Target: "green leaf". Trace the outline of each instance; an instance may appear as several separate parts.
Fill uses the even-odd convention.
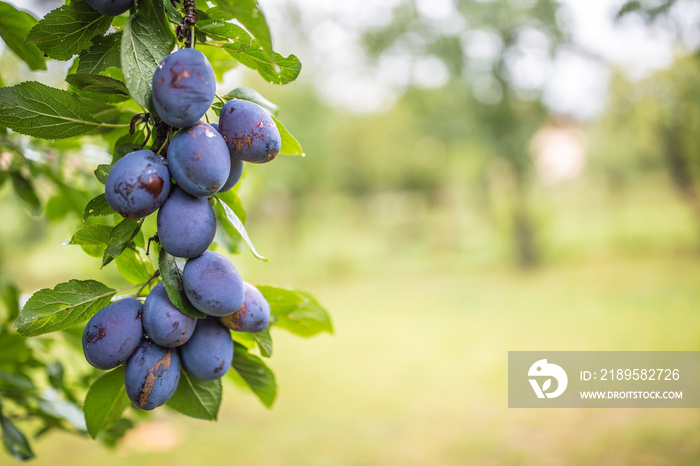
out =
[[[272,340],[270,333],[270,328],[269,326],[261,331],[253,333],[255,340],[260,350],[261,356],[268,358],[272,356],[273,349],[273,345]]]
[[[109,205],[106,200],[105,194],[100,194],[88,202],[83,213],[83,219],[84,221],[91,217],[97,217],[111,215],[115,213],[113,209]]]
[[[302,65],[300,61],[296,56],[292,54],[286,57],[274,52],[274,62],[270,60],[257,41],[253,41],[250,47],[242,51],[236,50],[234,45],[224,44],[224,48],[231,57],[247,67],[258,71],[261,76],[269,82],[273,84],[287,84],[295,80],[298,76],[301,70]]]
[[[175,44],[175,37],[168,21],[166,9],[164,3],[170,3],[170,0],[139,0],[138,5],[139,13],[149,20],[154,27],[158,35],[166,43],[169,51]]]
[[[24,368],[34,367],[44,364],[38,362],[34,357],[32,348],[28,347],[28,343],[34,343],[8,327],[0,326],[0,365],[14,367],[24,370]]]
[[[29,13],[16,9],[11,5],[4,2],[0,2],[0,35],[9,49],[13,51],[16,55],[28,65],[31,70],[46,70],[45,59],[42,52],[33,44],[26,44],[25,40],[32,27],[37,24],[37,20]]]
[[[216,79],[219,81],[223,80],[223,77],[225,73],[239,65],[239,63],[235,60],[222,48],[217,45],[214,45],[209,43],[197,42],[196,45],[196,49],[202,52],[213,67]]]
[[[21,200],[25,202],[25,203],[34,214],[39,213],[41,208],[41,204],[36,192],[32,181],[22,175],[18,172],[12,172],[11,176],[14,190]]]
[[[54,361],[46,365],[47,376],[52,387],[56,389],[62,389],[64,384],[64,370],[63,366],[60,361]]]
[[[170,40],[169,31],[167,35],[147,18],[139,13],[129,17],[124,27],[120,50],[121,66],[129,93],[136,102],[143,107],[150,110],[154,114],[152,102],[152,81],[153,75],[158,65],[170,52],[169,44]]]
[[[134,239],[139,232],[143,223],[143,219],[124,219],[111,230],[109,242],[103,256],[102,267],[106,266],[109,263],[123,251]]]
[[[281,145],[280,154],[285,155],[298,155],[304,157],[305,155],[302,148],[300,144],[291,134],[281,122],[276,118],[273,115],[272,118],[276,125],[279,131],[281,138]]]
[[[226,102],[235,98],[243,100],[247,100],[256,103],[273,115],[278,114],[278,106],[269,101],[256,91],[255,90],[243,87],[240,87],[233,90],[221,97]],[[223,104],[218,100],[213,103],[212,107],[218,116],[223,105]]]
[[[41,413],[56,419],[66,421],[75,427],[79,431],[85,432],[87,429],[85,418],[79,406],[72,402],[62,398],[58,391],[51,388],[47,388],[42,391],[38,399],[38,408]]]
[[[135,427],[134,422],[128,419],[122,418],[117,421],[113,427],[99,434],[99,439],[106,447],[111,449],[115,448],[124,437],[129,430]]]
[[[45,210],[46,218],[50,221],[56,221],[62,219],[70,212],[75,210],[75,197],[81,195],[77,192],[73,193],[73,190],[67,187],[61,187],[63,188],[47,201]]]
[[[119,31],[114,33],[103,36],[99,36],[92,39],[92,46],[80,53],[79,63],[76,72],[80,74],[97,74],[105,71],[111,67],[120,68],[120,47],[122,32]]]
[[[302,337],[309,337],[324,331],[333,334],[333,329],[330,317],[327,310],[319,304],[317,300],[304,291],[286,289],[263,285],[255,285],[271,306],[271,313],[277,320],[275,326],[282,328]]]
[[[274,373],[265,364],[261,359],[254,355],[250,354],[244,346],[234,342],[234,355],[232,365],[235,371],[228,371],[235,378],[236,374],[241,377],[266,407],[271,407],[276,397],[277,391],[277,387]]]
[[[96,177],[100,183],[105,184],[110,171],[111,171],[112,166],[108,164],[99,164],[94,172],[94,173]]]
[[[110,26],[112,18],[103,16],[82,1],[74,1],[67,5],[64,5],[50,12],[30,30],[26,40],[35,44],[51,58],[59,60],[67,60],[90,46],[92,37],[103,35]]]
[[[222,397],[222,387],[221,380],[217,379],[209,381],[201,381],[194,377],[183,368],[176,392],[171,399],[167,402],[167,406],[182,414],[198,419],[211,420],[216,420],[220,406]]]
[[[167,16],[169,21],[174,24],[178,25],[181,23],[183,16],[178,7],[174,5],[169,1],[165,1],[165,7]]]
[[[107,246],[109,244],[112,228],[106,225],[95,224],[83,226],[80,230],[76,232],[67,244],[76,245],[80,245],[85,253],[93,257],[102,257]]]
[[[232,209],[218,197],[214,196],[217,202],[214,203],[215,212],[219,210],[218,218],[225,218],[235,229],[242,238],[244,240],[255,257],[265,262],[270,261],[268,259],[258,253],[252,243],[241,221]],[[223,214],[222,216],[221,210],[223,210]]]
[[[86,396],[83,408],[88,432],[93,439],[101,432],[112,428],[121,417],[124,411],[130,403],[129,399],[126,393],[124,382],[124,366],[120,366],[97,379],[90,387]]]
[[[85,322],[100,309],[109,304],[111,297],[115,295],[116,291],[95,280],[71,280],[66,283],[60,283],[53,289],[42,289],[33,294],[22,309],[15,325],[19,333],[25,336],[34,336],[64,329]]]
[[[249,350],[255,348],[256,342],[255,338],[252,333],[244,332],[232,331],[231,334],[233,341],[237,342]]]
[[[139,149],[146,141],[146,137],[143,131],[137,131],[132,135],[127,133],[121,137],[115,142],[113,150],[113,156],[112,163],[116,163],[120,159],[127,154]]]
[[[16,460],[27,460],[33,458],[34,454],[26,438],[18,428],[13,424],[11,420],[7,418],[0,413],[0,426],[2,430],[4,445],[8,453]]]
[[[0,299],[6,309],[6,313],[4,314],[3,319],[6,322],[11,322],[15,320],[19,313],[20,307],[19,308],[20,292],[16,285],[8,281],[2,280],[0,283]]]
[[[213,40],[226,42],[233,48],[240,51],[248,48],[252,44],[252,39],[246,31],[238,25],[224,21],[218,20],[199,20],[196,25],[196,30],[204,33]]]
[[[83,103],[74,95],[66,91],[56,89],[34,81],[27,81],[11,87],[0,88],[0,126],[4,126],[20,133],[44,139],[57,139],[66,138],[86,133],[102,125],[84,107]]]
[[[182,281],[182,273],[178,267],[174,257],[161,248],[159,250],[159,271],[169,298],[174,306],[178,308],[180,311],[189,316],[199,318],[204,318],[207,316],[198,310],[189,302],[184,291],[184,287]]]
[[[126,248],[120,255],[116,257],[115,262],[120,273],[125,279],[131,283],[136,285],[144,283],[150,278],[154,271],[151,265],[148,261],[144,261],[138,253],[134,249]]]
[[[257,0],[215,0],[215,2],[221,9],[229,13],[233,16],[256,38],[260,45],[264,56],[274,65],[276,58],[273,50],[270,30],[265,17],[259,5]]]
[[[76,89],[81,96],[112,103],[121,102],[130,99],[128,91],[124,83],[111,77],[93,74],[71,74],[66,77],[66,81]]]
[[[8,385],[20,390],[25,391],[32,391],[37,389],[33,382],[31,378],[25,374],[17,373],[9,373],[0,371],[0,391],[2,391],[2,385]]]
[[[217,229],[216,236],[214,241],[219,245],[223,247],[231,253],[241,253],[243,240],[238,232],[226,219],[226,211],[222,208],[218,209],[214,209],[217,220]],[[246,217],[246,213],[240,200],[236,193],[236,186],[234,188],[223,193],[218,193],[218,198],[231,207],[241,221],[244,222]]]

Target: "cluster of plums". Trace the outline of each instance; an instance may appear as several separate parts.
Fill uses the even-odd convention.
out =
[[[125,363],[125,385],[128,396],[138,408],[149,410],[166,403],[176,390],[182,366],[193,376],[201,380],[211,380],[222,377],[233,363],[233,342],[229,329],[245,332],[259,332],[269,324],[270,307],[258,289],[243,281],[233,264],[223,256],[208,250],[216,233],[216,217],[207,196],[229,189],[241,178],[243,161],[262,163],[272,160],[279,151],[281,143],[279,132],[269,114],[253,102],[234,99],[223,105],[218,126],[200,121],[215,98],[215,79],[212,67],[201,52],[187,48],[172,53],[161,62],[153,77],[153,103],[159,117],[170,126],[181,129],[172,137],[167,150],[167,159],[149,150],[135,150],[114,163],[106,181],[105,194],[108,205],[125,218],[141,218],[157,211],[157,234],[164,251],[173,256],[187,259],[181,274],[185,295],[194,307],[208,316],[204,319],[189,317],[178,310],[170,300],[162,282],[150,291],[143,304],[135,298],[124,298],[107,306],[90,318],[83,335],[83,348],[87,362],[100,369],[107,370]]]
[[[231,294],[225,298],[231,302],[237,297],[244,302],[236,312],[219,317],[211,315],[202,320],[185,315],[172,304],[162,282],[155,286],[148,295],[144,303],[134,298],[125,298],[108,305],[93,316],[85,328],[83,335],[83,349],[87,361],[97,369],[107,370],[126,364],[124,381],[127,394],[134,405],[145,410],[151,410],[166,403],[176,391],[179,381],[182,367],[199,380],[208,381],[223,377],[232,365],[234,354],[233,341],[229,329],[253,332],[263,330],[269,321],[270,311],[269,305],[260,292],[250,284],[242,282],[236,272],[228,277],[243,290],[216,289],[218,283],[210,283],[199,290],[203,293],[215,289],[218,295]],[[203,276],[209,277],[222,272],[217,267],[223,265],[231,270],[232,266],[221,256],[208,252],[214,264],[207,264]]]

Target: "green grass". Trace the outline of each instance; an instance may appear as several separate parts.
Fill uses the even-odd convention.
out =
[[[35,465],[118,464],[166,464],[170,466],[198,464],[315,465],[614,464],[699,464],[700,450],[697,434],[700,412],[692,409],[507,409],[507,350],[697,350],[700,344],[700,266],[694,258],[660,255],[645,258],[592,261],[546,268],[528,275],[509,270],[395,274],[390,276],[306,284],[333,312],[337,334],[303,341],[279,331],[275,333],[275,353],[270,363],[277,372],[280,394],[274,410],[266,411],[252,396],[233,387],[225,388],[225,401],[218,423],[189,420],[164,409],[115,451],[104,450],[100,444],[65,434],[52,434],[34,444],[38,454]]]

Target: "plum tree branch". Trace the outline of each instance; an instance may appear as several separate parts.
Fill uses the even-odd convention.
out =
[[[193,35],[194,37],[194,27],[197,21],[196,0],[183,0],[183,6],[185,14],[180,25],[177,26],[176,31],[178,41],[182,42],[184,39],[186,48],[192,48],[194,45]]]

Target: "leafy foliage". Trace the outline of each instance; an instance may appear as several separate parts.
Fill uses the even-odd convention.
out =
[[[95,280],[70,280],[69,282],[59,284],[53,289],[42,289],[33,294],[22,309],[15,324],[19,333],[26,336],[34,336],[64,329],[86,321],[100,309],[109,303],[110,299],[115,295],[116,291]]]
[[[124,75],[127,88],[135,101],[144,108],[153,110],[151,95],[151,84],[155,70],[162,59],[169,54],[170,48],[162,40],[167,38],[161,29],[156,29],[153,23],[145,16],[137,14],[129,17],[123,31],[120,52],[122,71]]]
[[[274,65],[275,56],[272,50],[272,41],[270,31],[265,17],[259,5],[257,0],[217,0],[216,2],[221,9],[229,13],[248,29],[258,41],[267,58],[272,61],[272,65]]]
[[[124,367],[99,375],[88,366],[65,372],[60,361],[45,359],[54,345],[62,350],[56,354],[82,353],[82,324],[112,301],[115,296],[131,289],[141,298],[161,279],[171,302],[187,316],[205,318],[186,298],[182,281],[183,262],[155,246],[159,260],[153,261],[141,229],[152,225],[144,219],[122,218],[109,206],[98,182],[104,185],[113,165],[103,164],[93,167],[96,181],[79,170],[60,170],[62,155],[80,153],[87,142],[110,149],[113,163],[138,147],[164,151],[174,129],[162,130],[150,99],[153,71],[175,46],[175,25],[182,26],[184,14],[168,0],[138,0],[126,15],[105,18],[81,0],[72,0],[40,19],[0,1],[0,38],[32,70],[46,69],[46,59],[73,60],[65,79],[69,90],[58,89],[31,80],[0,88],[0,184],[10,183],[16,196],[34,216],[45,212],[47,221],[83,221],[66,244],[79,246],[89,256],[101,259],[101,267],[113,266],[130,286],[119,290],[94,280],[71,280],[36,292],[20,307],[20,289],[11,282],[0,279],[0,421],[5,449],[16,459],[25,460],[34,456],[21,422],[15,422],[15,412],[25,412],[41,426],[40,434],[55,427],[101,440],[112,447],[135,423],[124,416],[130,403],[124,388]],[[216,0],[200,3],[194,34],[199,48],[212,60],[217,78],[237,62],[253,70],[272,83],[285,84],[296,80],[302,66],[296,55],[283,56],[275,52],[266,19],[256,0]],[[307,293],[267,287],[273,316],[269,327],[255,334],[233,332],[235,355],[229,377],[251,390],[269,408],[274,402],[277,391],[275,376],[263,360],[273,355],[272,329],[276,326],[305,337],[332,329],[327,312]],[[240,253],[244,242],[258,260],[268,261],[256,251],[244,225],[246,215],[236,187],[211,198],[217,220],[216,244],[233,253]],[[167,404],[172,409],[195,419],[216,420],[222,400],[222,381],[202,382],[183,369],[177,391]],[[252,89],[238,88],[224,95],[223,101],[235,98],[251,100],[276,116],[277,106]],[[303,155],[300,143],[275,119],[282,138],[282,154]],[[58,157],[55,164],[26,156],[29,148]],[[53,191],[44,201],[44,183]],[[29,143],[15,132],[35,138]],[[211,109],[217,115],[221,107],[217,102]],[[81,412],[79,403],[87,388]],[[46,334],[41,340],[26,338]]]
[[[122,31],[118,31],[104,36],[100,36],[92,38],[92,45],[88,48],[80,52],[79,59],[79,63],[75,73],[84,74],[96,74],[106,71],[109,67],[120,68],[120,48]]]
[[[272,315],[277,319],[275,326],[282,328],[300,336],[309,337],[322,332],[333,333],[333,327],[327,310],[320,305],[317,300],[307,293],[299,290],[291,290],[263,285],[256,285],[270,305]]]
[[[53,88],[37,82],[29,81],[10,87],[0,88],[0,101],[4,102],[0,110],[0,124],[17,132],[44,139],[53,139],[66,138],[87,133],[104,124],[93,117],[77,97],[69,92]]]
[[[94,10],[82,1],[74,1],[50,12],[29,31],[26,41],[34,44],[49,57],[58,60],[68,60],[88,47],[93,37],[103,35],[110,26],[111,19],[102,15]]]
[[[109,263],[125,249],[129,246],[139,232],[142,224],[143,224],[143,219],[124,219],[111,230],[108,244],[104,252],[102,263],[103,267]]]
[[[123,381],[124,379],[124,367],[121,366],[103,375],[93,383],[87,393],[84,404],[85,417],[88,431],[91,437],[94,438],[101,432],[112,428],[120,418],[124,411],[130,403],[126,393]]]
[[[217,419],[222,397],[222,387],[220,379],[209,381],[200,381],[194,377],[185,370],[183,370],[181,376],[176,392],[167,404],[171,408],[190,417],[207,420],[215,420]]]
[[[276,380],[274,374],[261,359],[250,353],[246,347],[234,341],[234,350],[233,367],[234,371],[229,371],[230,377],[244,381],[266,407],[271,407],[275,400],[277,393],[277,389]]]
[[[4,2],[0,2],[0,36],[8,47],[33,70],[46,70],[45,59],[42,52],[33,44],[29,44],[25,43],[25,39],[33,26],[38,22],[32,15],[26,12],[16,9],[11,5]]]
[[[163,279],[163,283],[169,298],[173,304],[182,312],[186,315],[199,318],[204,318],[207,316],[195,308],[189,301],[185,293],[182,278],[182,272],[178,266],[175,258],[166,252],[161,248],[159,254],[159,265],[160,275]]]
[[[219,198],[215,196],[214,198],[216,201],[214,204],[215,213],[218,211],[217,218],[225,218],[228,222],[236,231],[248,246],[255,257],[267,263],[267,258],[259,254],[253,245],[248,234],[245,229],[245,227],[232,208],[230,207]]]

